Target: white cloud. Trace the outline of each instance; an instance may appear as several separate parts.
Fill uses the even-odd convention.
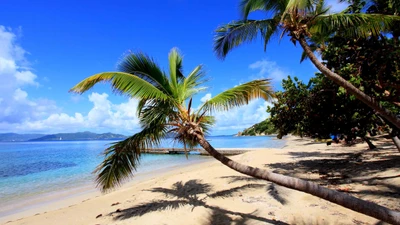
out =
[[[139,128],[139,121],[136,115],[136,109],[138,104],[138,100],[134,99],[129,99],[127,102],[119,104],[113,104],[108,100],[108,96],[106,93],[100,94],[96,93],[92,93],[89,97],[89,101],[93,102],[94,106],[88,113],[87,119],[90,124],[96,124],[96,126],[104,128],[114,129],[119,128],[117,129],[127,130],[131,131]]]
[[[15,101],[20,101],[18,102],[25,101],[28,95],[27,92],[24,91],[19,88],[15,90],[14,95],[13,97]]]
[[[248,105],[232,109],[228,111],[215,113],[216,123],[212,129],[217,133],[223,133],[228,134],[226,131],[235,133],[249,127],[266,119],[270,115],[266,111],[268,106],[271,105],[270,103],[260,99],[261,100],[257,100],[251,101]]]
[[[254,76],[252,76],[256,79],[265,78],[270,78],[274,82],[280,83],[282,79],[286,78],[288,74],[284,69],[277,65],[277,63],[273,61],[263,60],[261,60],[249,65],[249,68],[253,70],[259,70],[257,74]]]
[[[212,129],[212,134],[232,134],[242,130],[262,121],[266,119],[270,115],[266,111],[268,106],[271,106],[272,104],[261,99],[257,100],[253,100],[247,105],[240,107],[233,108],[228,111],[218,111],[212,114],[215,116],[216,122]],[[201,99],[210,99],[212,94],[208,93]]]
[[[38,86],[39,84],[34,80],[38,77],[30,71],[18,71],[15,73],[15,77],[16,79],[19,84],[28,84]]]
[[[0,25],[0,78],[6,82],[0,82],[0,132],[14,132],[23,133],[38,132],[43,133],[72,132],[88,130],[95,132],[114,132],[130,134],[136,132],[140,129],[139,120],[136,115],[138,101],[134,99],[129,99],[125,102],[118,104],[112,103],[106,93],[91,93],[87,98],[71,96],[72,102],[83,101],[87,101],[93,106],[87,113],[77,112],[72,115],[65,113],[54,101],[44,98],[32,99],[26,88],[28,86],[40,86],[38,80],[47,80],[43,78],[40,78],[28,67],[29,63],[25,57],[26,51],[16,43],[17,36],[13,31]],[[263,120],[268,116],[266,110],[268,103],[262,100],[251,101],[248,105],[239,108],[235,108],[227,112],[219,112],[215,113],[217,121],[213,130],[213,134],[222,133],[235,133]],[[263,60],[250,65],[250,68],[255,70],[259,69],[257,76],[266,77],[272,77],[276,80],[280,80],[285,76],[285,72],[274,62]],[[208,93],[200,99],[203,103],[211,98],[211,93]]]
[[[205,96],[200,99],[200,101],[204,103],[205,102],[211,99],[211,93],[207,93]]]
[[[2,99],[0,103],[0,120],[2,124],[9,124],[22,123],[23,121],[40,119],[41,117],[50,115],[52,113],[58,112],[58,109],[53,101],[42,99],[33,100],[28,98],[29,94],[23,89],[28,85],[38,86],[39,84],[36,80],[37,76],[27,67],[28,63],[25,57],[26,51],[17,44],[17,35],[10,29],[0,25],[0,79],[5,81],[0,83],[0,95]],[[2,126],[0,126],[0,130],[5,130]]]
[[[62,132],[72,132],[88,130],[95,132],[115,132],[132,134],[132,133],[137,132],[140,127],[136,112],[138,101],[134,99],[130,99],[126,102],[119,104],[115,104],[111,103],[106,93],[98,94],[100,93],[92,92],[88,98],[90,102],[92,102],[93,106],[86,116],[80,113],[76,113],[72,116],[65,113],[54,113],[49,115],[41,116],[44,119],[34,119],[30,118],[26,120],[16,122],[12,131],[19,132],[23,132],[27,131],[32,132],[43,132],[47,133]],[[0,130],[10,129],[10,123],[0,123]],[[48,109],[42,109],[41,111],[48,111]]]
[[[21,133],[36,132],[50,133],[57,132],[71,132],[89,130],[96,132],[106,132],[110,131],[126,133],[136,132],[139,127],[139,121],[136,115],[137,100],[130,99],[126,102],[119,104],[114,104],[110,102],[107,94],[93,93],[89,95],[88,99],[93,105],[92,109],[85,115],[77,112],[73,115],[69,115],[65,113],[58,107],[54,101],[45,98],[31,99],[28,92],[25,89],[26,86],[39,86],[37,75],[28,67],[29,63],[25,57],[26,51],[17,44],[17,36],[13,30],[0,25],[0,79],[4,81],[0,83],[0,132],[17,132]],[[74,102],[81,101],[81,97],[71,97]],[[49,81],[46,77],[42,80]]]

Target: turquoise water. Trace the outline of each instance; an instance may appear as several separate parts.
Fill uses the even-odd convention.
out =
[[[13,203],[32,197],[59,192],[82,186],[94,186],[94,175],[91,173],[102,159],[102,152],[111,141],[61,141],[59,142],[38,142],[0,143],[0,217],[2,214],[2,207],[8,206]],[[137,173],[142,173],[205,161],[210,158],[198,155],[190,155],[188,161],[184,155],[163,155],[143,154],[140,166]],[[208,140],[215,148],[256,148],[260,147],[275,148],[280,148],[284,146],[284,141],[280,140],[273,140],[273,137],[235,137],[226,136],[222,137],[209,137]],[[161,147],[182,147],[174,144],[169,138],[162,143]]]

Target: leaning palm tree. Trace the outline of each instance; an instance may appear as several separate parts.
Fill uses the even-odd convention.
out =
[[[96,83],[105,81],[110,82],[114,91],[139,100],[137,111],[142,130],[125,140],[115,143],[104,151],[104,160],[96,169],[98,184],[102,190],[106,191],[120,184],[131,176],[136,169],[138,165],[142,151],[157,145],[169,134],[173,135],[176,141],[184,144],[185,150],[199,144],[212,156],[231,169],[253,177],[270,181],[297,190],[311,194],[388,222],[400,223],[400,213],[388,209],[382,206],[322,187],[314,183],[282,175],[276,174],[266,170],[241,164],[226,157],[214,149],[206,139],[205,135],[214,121],[212,113],[218,110],[222,111],[246,104],[250,101],[257,98],[270,99],[273,95],[269,80],[265,79],[251,81],[234,87],[219,94],[194,109],[192,105],[192,97],[206,88],[202,86],[205,81],[202,67],[198,66],[186,76],[182,73],[182,58],[176,49],[172,49],[169,55],[169,76],[159,68],[153,59],[142,53],[130,54],[124,58],[119,66],[120,72],[104,72],[86,78],[71,89],[72,92],[82,93],[93,87]]]
[[[264,40],[264,51],[272,36],[280,33],[281,38],[285,35],[290,36],[290,39],[294,44],[299,43],[307,56],[316,67],[326,76],[342,87],[380,114],[398,128],[400,128],[400,119],[390,111],[382,107],[377,101],[360,90],[321,63],[313,52],[315,48],[313,44],[313,40],[320,40],[324,37],[328,37],[334,34],[339,34],[343,36],[356,37],[368,37],[372,35],[378,35],[380,32],[390,28],[393,21],[399,20],[400,17],[387,15],[354,13],[354,14],[343,13],[329,14],[329,7],[325,6],[324,0],[256,0],[242,0],[240,6],[243,15],[243,19],[239,21],[235,21],[220,27],[216,30],[214,49],[218,57],[225,58],[229,51],[243,43],[253,41],[259,36]],[[265,19],[257,20],[247,19],[250,13],[261,10],[272,16]],[[301,57],[305,58],[305,54]]]

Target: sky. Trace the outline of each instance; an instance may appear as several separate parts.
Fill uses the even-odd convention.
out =
[[[136,113],[137,100],[116,95],[112,92],[109,84],[98,84],[92,89],[81,95],[69,93],[69,89],[88,76],[104,71],[115,71],[118,63],[128,51],[143,52],[151,56],[164,70],[168,69],[167,56],[172,47],[177,47],[184,56],[184,71],[188,72],[200,64],[204,65],[209,81],[207,90],[194,98],[194,105],[236,85],[255,79],[271,77],[273,89],[277,91],[281,90],[281,81],[289,75],[294,76],[306,82],[318,71],[308,60],[300,64],[301,46],[295,46],[286,38],[274,37],[264,53],[262,41],[258,40],[241,46],[229,53],[225,60],[218,59],[213,51],[213,42],[214,30],[219,26],[240,18],[239,1],[225,0],[186,0],[124,1],[120,0],[108,1],[99,0],[95,1],[59,0],[52,1],[40,0],[1,0],[0,25],[0,133],[41,133],[45,134],[86,131],[98,133],[111,132],[130,135],[141,130]],[[256,99],[245,106],[228,111],[215,113],[216,123],[212,130],[212,135],[234,134],[269,117],[266,108],[272,103]],[[341,11],[345,6],[332,0],[327,2],[332,6],[332,11]]]

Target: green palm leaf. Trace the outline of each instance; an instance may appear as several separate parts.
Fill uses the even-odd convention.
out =
[[[170,97],[147,81],[142,79],[138,76],[127,73],[121,72],[104,72],[89,77],[85,79],[79,83],[70,90],[71,92],[82,93],[92,88],[96,83],[107,81],[111,82],[112,87],[115,92],[121,94],[126,94],[131,97],[142,98],[154,98],[166,100]]]
[[[253,12],[259,10],[267,11],[280,12],[284,13],[283,12],[286,8],[288,0],[273,1],[269,0],[270,1],[264,0],[242,0],[240,4],[240,8],[243,16],[244,21],[245,20],[247,19],[250,12]]]
[[[199,65],[183,80],[182,85],[182,89],[181,93],[182,93],[181,99],[184,100],[189,99],[193,96],[198,93],[206,90],[208,88],[204,87],[198,87],[203,84],[207,81],[205,78],[205,73],[203,70],[203,66]]]
[[[136,169],[139,164],[141,153],[142,150],[150,148],[159,144],[162,137],[165,137],[166,129],[162,126],[152,126],[144,129],[140,132],[122,141],[116,142],[105,150],[104,153],[105,158],[101,164],[94,171],[97,175],[96,181],[98,185],[103,192],[120,185],[125,181],[132,176],[132,174]]]
[[[140,109],[139,113],[139,117],[140,123],[142,127],[151,126],[163,126],[169,122],[170,121],[172,121],[178,117],[178,113],[175,110],[175,103],[172,103],[168,101],[164,101],[155,99],[150,99],[152,100],[147,100],[144,102],[140,102],[138,109]]]
[[[211,128],[215,123],[216,122],[215,117],[211,116],[204,116],[200,117],[197,115],[195,115],[194,121],[200,124],[200,125],[202,129],[204,134],[207,135],[208,135],[211,129]]]
[[[265,20],[251,20],[232,22],[226,25],[217,28],[216,33],[214,37],[214,50],[218,57],[223,58],[226,56],[229,51],[245,42],[250,42],[256,39],[259,32],[264,33],[266,38],[272,37],[270,36],[277,31],[277,21],[274,19],[267,19]]]
[[[321,34],[327,34],[335,32],[339,32],[341,36],[342,35],[355,38],[361,37],[365,38],[372,35],[374,36],[379,35],[381,31],[385,31],[393,21],[399,20],[400,17],[396,16],[392,16],[376,14],[351,14],[337,13],[339,14],[325,15],[321,15],[315,18],[315,19],[310,25],[309,29],[310,33]]]
[[[391,28],[394,21],[399,21],[399,16],[392,16],[373,14],[347,14],[343,13],[327,15],[330,7],[326,7],[324,0],[285,0],[281,1],[265,0],[242,0],[240,6],[244,19],[241,21],[235,21],[220,27],[215,31],[214,44],[214,50],[217,56],[222,59],[233,49],[246,42],[250,42],[256,39],[259,33],[264,41],[264,51],[273,34],[283,29],[281,37],[286,33],[293,37],[291,41],[295,42],[298,38],[303,37],[310,39],[315,35],[329,37],[334,34],[345,35],[353,38],[368,37],[371,35],[377,35],[381,32]],[[271,18],[260,20],[247,20],[249,13],[257,10],[261,10],[269,14]]]
[[[169,72],[171,84],[175,89],[174,89],[175,91],[179,81],[184,79],[184,77],[182,73],[182,59],[183,59],[179,52],[177,48],[173,48],[170,52],[169,55],[168,60],[169,58]]]
[[[118,71],[136,75],[136,76],[147,81],[161,90],[165,91],[165,93],[171,93],[171,88],[168,79],[164,73],[160,69],[156,62],[152,58],[147,55],[143,53],[139,52],[140,53],[129,54],[119,63],[118,67]]]
[[[270,100],[273,96],[273,92],[270,83],[270,79],[263,79],[259,80],[256,80],[245,83],[225,91],[217,95],[206,102],[201,106],[199,111],[209,111],[224,110],[228,110],[234,107],[241,106],[246,104],[253,99],[262,98],[266,100]]]
[[[287,0],[285,12],[290,12],[294,10],[307,11],[313,11],[314,7],[314,3],[316,3],[316,1],[314,0],[289,0],[288,2]]]

